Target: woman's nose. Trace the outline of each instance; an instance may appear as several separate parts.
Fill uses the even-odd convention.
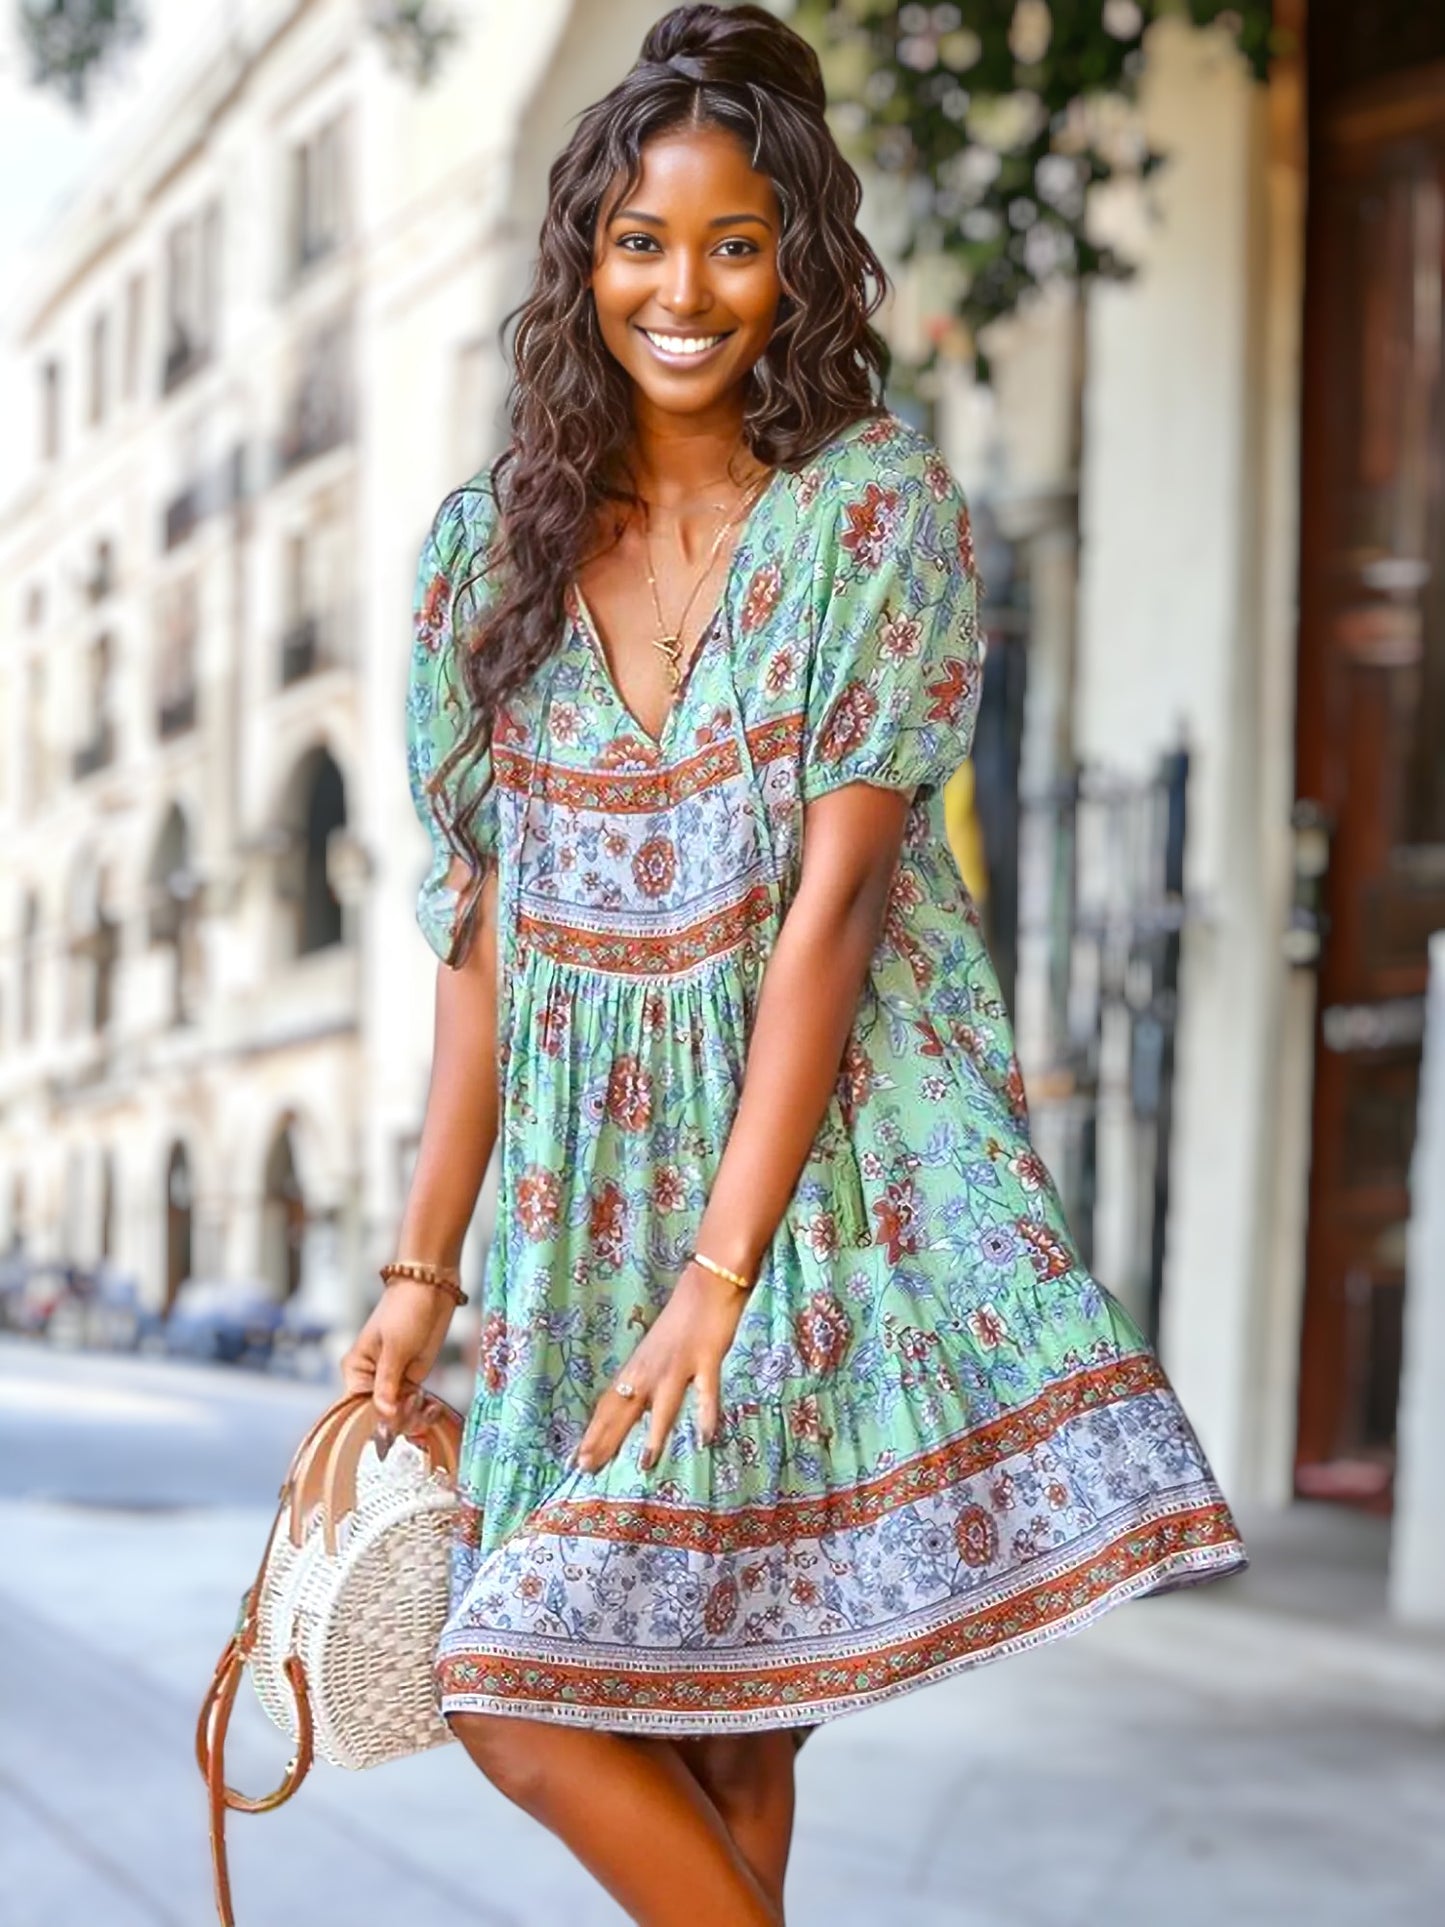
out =
[[[669,312],[681,316],[696,316],[711,305],[712,298],[702,263],[685,251],[677,251],[669,262],[660,299]]]

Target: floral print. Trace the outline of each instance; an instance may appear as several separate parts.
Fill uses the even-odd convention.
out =
[[[501,709],[489,751],[436,780],[467,719],[457,652],[489,584],[485,563],[496,509],[484,474],[444,501],[420,557],[407,713],[412,798],[433,842],[417,918],[438,957],[456,962],[465,947],[478,879],[454,885],[462,809],[499,884],[500,1173],[497,1224],[485,1267],[478,1380],[465,1435],[451,1611],[437,1656],[442,1705],[662,1733],[809,1725],[1084,1624],[1118,1600],[1231,1571],[1245,1559],[1231,1515],[1164,1374],[1125,1312],[1079,1262],[1047,1170],[1029,1141],[1024,1090],[998,985],[944,835],[941,786],[967,754],[980,691],[978,588],[966,502],[934,446],[886,412],[842,433],[797,472],[775,474],[745,521],[716,614],[656,740],[625,710],[579,601],[570,603],[556,650]],[[912,799],[883,926],[822,1122],[723,1366],[721,1424],[705,1446],[689,1400],[655,1469],[637,1463],[645,1427],[595,1474],[568,1465],[594,1405],[663,1303],[688,1254],[735,1115],[765,964],[800,879],[806,805],[860,779],[902,790]]]

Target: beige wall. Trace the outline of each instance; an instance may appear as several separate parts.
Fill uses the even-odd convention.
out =
[[[1154,221],[1136,190],[1118,189],[1095,206],[1097,224],[1141,265],[1135,280],[1092,289],[1085,323],[1082,476],[1070,467],[1070,373],[1075,346],[1067,297],[1047,298],[990,334],[994,394],[953,389],[943,415],[949,449],[967,489],[989,495],[1007,532],[1029,539],[1035,584],[1023,784],[1037,790],[1067,746],[1108,768],[1143,776],[1184,733],[1190,745],[1189,892],[1200,915],[1186,936],[1162,1352],[1232,1494],[1283,1499],[1289,1486],[1308,1131],[1311,984],[1285,967],[1279,945],[1288,900],[1293,764],[1299,318],[1302,268],[1303,166],[1298,85],[1289,74],[1261,90],[1224,39],[1165,21],[1151,31],[1142,107],[1153,141],[1170,159],[1153,181]],[[1115,1287],[1137,1184],[1121,1095],[1102,1099],[1098,1272]],[[1040,1063],[1039,959],[1022,943],[1018,1033],[1026,1072]],[[1076,562],[1069,530],[1069,495],[1079,483],[1082,545]]]
[[[1104,216],[1144,264],[1136,284],[1097,290],[1090,325],[1077,723],[1080,752],[1141,772],[1184,731],[1192,753],[1188,886],[1203,915],[1185,936],[1163,1354],[1228,1488],[1240,1497],[1284,1496],[1292,1412],[1307,1129],[1308,999],[1280,956],[1290,880],[1289,810],[1293,792],[1297,420],[1302,198],[1298,153],[1271,100],[1220,41],[1166,23],[1152,36],[1145,113],[1155,140],[1172,156],[1156,187],[1162,220],[1148,226],[1122,197]]]
[[[498,325],[519,297],[550,163],[571,115],[626,68],[660,6],[541,0],[522,10],[474,0],[455,9],[464,33],[435,86],[420,91],[390,71],[354,0],[251,0],[234,11],[239,42],[212,47],[180,89],[159,94],[128,147],[112,153],[57,224],[14,308],[24,362],[62,355],[69,397],[62,458],[33,465],[0,517],[0,943],[0,1240],[7,1234],[12,1175],[25,1175],[32,1252],[87,1260],[95,1255],[100,1159],[109,1150],[117,1172],[116,1255],[155,1300],[163,1287],[163,1177],[170,1142],[185,1141],[195,1177],[197,1266],[251,1275],[263,1261],[262,1183],[275,1128],[291,1115],[302,1187],[317,1219],[302,1287],[321,1309],[352,1319],[371,1292],[369,1266],[391,1241],[430,1062],[432,959],[412,920],[426,846],[406,792],[403,709],[413,577],[421,538],[438,500],[493,452],[504,377]],[[341,768],[365,877],[344,950],[288,956],[271,838],[298,758],[324,743]],[[213,361],[168,396],[158,396],[160,271],[171,222],[217,193],[224,198],[223,318]],[[203,994],[195,1023],[177,1031],[167,1022],[165,961],[147,945],[146,868],[171,801],[185,809],[203,882]],[[344,306],[353,314],[355,433],[340,446],[281,475],[268,458],[284,419],[295,358],[311,327]],[[283,689],[276,674],[287,538],[325,509],[344,563],[336,595],[338,665]],[[117,1019],[104,1043],[65,1025],[67,890],[85,860],[109,866],[122,935]],[[339,109],[348,116],[350,230],[344,245],[292,287],[284,263],[292,145]],[[76,588],[98,535],[115,541],[122,579],[102,616],[117,638],[115,766],[77,785],[68,770],[82,722],[86,651],[99,622]],[[183,568],[200,582],[199,728],[168,743],[155,742],[156,594]],[[97,305],[111,309],[113,372],[125,279],[138,267],[150,278],[143,395],[88,428],[80,406],[86,328]],[[160,513],[196,453],[209,465],[240,438],[257,461],[244,516],[211,515],[175,553],[159,552]],[[56,786],[40,809],[22,804],[24,661],[47,660],[46,733]],[[41,892],[40,1027],[33,1046],[15,1045],[16,942],[22,891]],[[22,613],[31,584],[46,586],[47,623],[31,634]]]

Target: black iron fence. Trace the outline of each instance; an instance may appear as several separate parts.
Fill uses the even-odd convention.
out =
[[[1133,781],[1087,767],[1018,804],[1016,848],[989,851],[991,876],[1007,875],[1009,887],[989,889],[995,922],[1003,905],[1014,911],[1014,929],[992,933],[997,947],[1017,965],[1017,983],[1010,986],[1038,1148],[1051,1168],[1084,1260],[1140,1314],[1151,1338],[1157,1340],[1163,1289],[1182,932],[1188,912],[1184,887],[1189,757],[1183,747],[1164,756],[1151,776]]]

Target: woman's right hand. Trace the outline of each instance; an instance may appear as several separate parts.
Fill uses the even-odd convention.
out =
[[[340,1365],[346,1393],[371,1395],[381,1431],[394,1437],[403,1427],[411,1408],[444,1343],[454,1307],[448,1296],[419,1281],[400,1279],[388,1286]]]

